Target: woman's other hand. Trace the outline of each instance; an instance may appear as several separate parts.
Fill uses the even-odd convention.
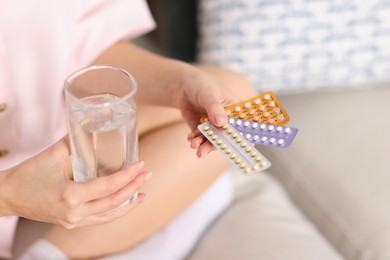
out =
[[[143,166],[143,162],[137,162],[125,169],[111,175],[97,178],[85,183],[73,182],[70,177],[72,173],[70,163],[70,156],[68,138],[66,137],[49,148],[19,165],[0,174],[0,215],[15,215],[39,221],[57,224],[67,229],[84,226],[110,222],[125,215],[144,200],[145,194],[138,194],[138,198],[126,206],[118,208],[136,192],[151,175],[147,172],[140,172]]]

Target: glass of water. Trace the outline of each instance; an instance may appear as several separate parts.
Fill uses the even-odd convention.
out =
[[[135,95],[138,88],[133,77],[123,69],[109,66],[93,66],[78,71],[70,75],[65,82],[65,91],[72,159],[73,177],[75,181],[83,182],[119,171],[130,164],[138,160],[138,140]]]

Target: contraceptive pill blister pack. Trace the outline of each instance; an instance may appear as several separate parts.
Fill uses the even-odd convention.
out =
[[[232,105],[225,108],[225,112],[226,111],[229,118],[236,118],[253,121],[253,122],[264,123],[283,126],[290,120],[289,116],[274,93],[271,91],[267,91],[256,96],[252,98]],[[207,119],[207,117],[202,117],[200,122],[205,122]]]
[[[199,131],[239,169],[243,174],[249,174],[262,171],[269,168],[271,164],[258,150],[255,144],[281,148],[289,147],[298,132],[298,128],[284,126],[291,119],[273,92],[269,91],[263,93],[245,101],[237,103],[225,108],[230,122],[222,128],[215,127],[209,122],[207,117],[201,117],[201,123],[198,127]]]
[[[271,164],[252,144],[247,142],[238,131],[228,124],[221,128],[217,127],[213,125],[208,120],[198,126],[198,130],[219,150],[224,154],[227,159],[239,169],[242,173],[246,174],[250,174],[263,171],[269,168]]]
[[[285,148],[289,146],[292,142],[297,134],[298,130],[297,128],[279,126],[271,124],[258,123],[252,121],[235,118],[229,118],[229,124],[237,130],[243,137],[247,141],[256,144],[280,148]]]

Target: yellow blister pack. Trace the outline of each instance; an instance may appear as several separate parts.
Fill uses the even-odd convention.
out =
[[[287,113],[276,96],[272,91],[266,91],[252,98],[229,106],[225,108],[225,110],[229,118],[238,118],[255,122],[277,125],[282,126],[286,124],[290,119],[289,115]],[[201,118],[201,123],[207,121],[207,117],[205,116]]]
[[[219,150],[221,151],[223,155],[245,175],[256,173],[266,170],[271,166],[271,162],[264,157],[252,144],[247,142],[243,136],[235,129],[228,124],[221,128],[216,127],[208,121],[198,125],[198,130]]]

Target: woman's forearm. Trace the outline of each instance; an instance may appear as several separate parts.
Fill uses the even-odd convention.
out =
[[[0,217],[5,216],[13,215],[13,214],[9,206],[8,199],[10,191],[7,184],[7,177],[10,171],[8,170],[4,170],[6,171],[0,171]]]
[[[12,169],[7,169],[9,170],[0,171],[0,217],[7,216],[11,216],[15,215],[15,213],[12,209],[11,200],[12,196],[14,196],[13,190],[11,188],[8,180],[8,176],[12,173]]]

